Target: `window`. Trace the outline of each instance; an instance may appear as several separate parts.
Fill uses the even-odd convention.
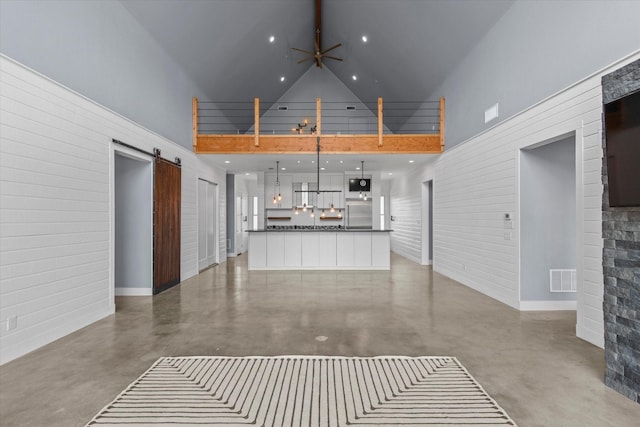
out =
[[[384,196],[380,196],[380,229],[383,230],[385,229],[385,200]]]
[[[258,227],[258,197],[254,195],[253,199],[252,208],[252,229],[257,231]]]

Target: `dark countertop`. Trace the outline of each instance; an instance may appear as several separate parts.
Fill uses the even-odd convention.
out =
[[[393,230],[366,229],[347,229],[343,228],[337,229],[323,229],[319,228],[317,229],[272,229],[250,230],[245,230],[248,232],[258,233],[263,232],[336,232],[340,233],[347,232],[392,232]]]

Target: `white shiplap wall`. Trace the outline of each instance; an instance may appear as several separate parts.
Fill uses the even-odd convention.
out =
[[[192,153],[4,56],[0,56],[0,322],[0,363],[4,363],[113,313],[112,241],[113,153],[110,139],[115,138],[150,151],[155,147],[160,148],[164,158],[182,157],[182,228],[181,275],[183,280],[197,273],[197,254],[196,181],[199,176],[225,186],[225,173],[205,165]],[[17,328],[7,332],[7,319],[17,315]],[[225,228],[221,226],[220,241],[224,244]],[[222,213],[225,198],[221,194]],[[221,253],[221,260],[226,259],[226,253]]]
[[[603,296],[601,219],[602,186],[601,181],[602,142],[601,137],[601,117],[602,105],[600,79],[602,75],[636,59],[640,55],[636,54],[551,97],[444,153],[436,164],[434,187],[434,270],[453,278],[464,284],[516,308],[520,307],[519,286],[519,149],[562,136],[574,134],[576,139],[578,252],[578,303],[577,336],[602,347],[604,334],[602,306]],[[511,213],[515,223],[512,240],[504,240],[503,215]]]

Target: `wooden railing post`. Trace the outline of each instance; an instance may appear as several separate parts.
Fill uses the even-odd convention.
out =
[[[445,120],[445,98],[441,96],[440,101],[440,121],[439,126],[440,144],[443,149],[444,149],[444,142]]]
[[[321,135],[321,98],[317,97],[317,104],[316,109],[317,107],[316,118],[316,135]]]
[[[192,137],[193,151],[195,152],[197,151],[198,131],[198,100],[195,96],[192,99],[192,132],[193,136]]]
[[[260,105],[259,98],[254,98],[254,146],[258,147],[259,145],[260,123]]]
[[[383,146],[383,100],[380,96],[378,99],[378,146],[381,147]]]

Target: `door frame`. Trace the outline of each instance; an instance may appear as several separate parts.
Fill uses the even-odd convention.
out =
[[[421,182],[421,261],[421,265],[433,265],[433,255],[429,249],[433,247],[431,243],[433,240],[433,231],[431,226],[433,223],[433,199],[433,179],[429,179]]]
[[[220,251],[219,247],[220,237],[220,220],[219,197],[219,186],[217,183],[201,177],[196,177],[196,186],[197,198],[196,196],[197,228],[198,250],[197,257],[198,271],[202,271],[205,270],[213,265],[220,263]],[[215,231],[214,238],[214,259],[212,264],[202,269],[200,267],[200,254],[199,249],[200,227],[199,216],[200,208],[199,185],[200,181],[206,182],[209,185],[213,185],[214,187],[213,203],[216,213],[213,226]]]
[[[111,312],[115,312],[115,218],[115,156],[120,155],[138,161],[149,163],[154,161],[153,157],[121,145],[110,142],[109,159],[109,170],[110,174],[109,185],[109,280],[109,300]],[[153,207],[153,170],[152,172],[151,183],[152,188],[151,195],[152,199],[151,201]],[[151,245],[153,248],[153,231],[151,237]]]

